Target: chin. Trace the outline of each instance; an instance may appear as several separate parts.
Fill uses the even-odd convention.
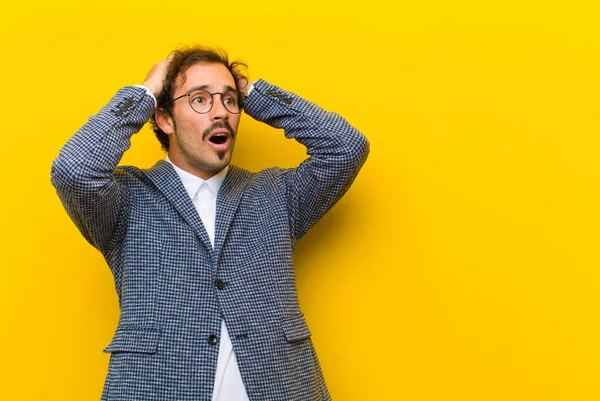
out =
[[[223,167],[229,164],[231,160],[232,156],[232,149],[228,149],[226,150],[217,152],[217,160],[216,164],[223,165]]]
[[[226,156],[222,158],[224,159],[220,159],[217,161],[212,165],[214,173],[215,172],[219,172],[230,164],[231,159],[229,156],[225,155]]]

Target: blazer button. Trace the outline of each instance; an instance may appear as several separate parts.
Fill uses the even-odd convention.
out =
[[[218,341],[218,337],[215,335],[210,335],[208,338],[208,340],[209,344],[214,345],[216,345]]]
[[[221,290],[225,287],[225,283],[220,279],[216,279],[215,284],[218,289]]]

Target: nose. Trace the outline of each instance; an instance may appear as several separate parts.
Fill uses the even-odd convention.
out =
[[[225,120],[229,118],[229,113],[223,104],[222,99],[222,94],[213,94],[213,104],[210,112],[210,116],[212,120]]]

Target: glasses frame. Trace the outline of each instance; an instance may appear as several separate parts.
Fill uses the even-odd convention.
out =
[[[173,102],[184,97],[188,96],[188,103],[194,112],[201,114],[205,114],[209,113],[212,109],[214,104],[214,95],[221,95],[221,102],[223,106],[229,113],[234,114],[240,114],[243,110],[245,105],[246,97],[243,93],[237,90],[233,90],[227,91],[225,93],[232,91],[234,91],[238,93],[239,112],[235,113],[230,111],[224,102],[224,93],[218,92],[212,93],[204,89],[194,89],[176,98],[172,99]],[[191,103],[191,99],[190,95],[197,91],[203,91],[211,95],[211,101],[210,108],[205,112],[199,112],[193,107]]]

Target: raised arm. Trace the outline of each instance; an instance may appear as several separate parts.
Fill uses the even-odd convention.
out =
[[[246,105],[246,114],[275,128],[283,128],[287,138],[292,138],[306,146],[309,157],[298,167],[287,171],[285,176],[290,222],[294,238],[299,239],[341,198],[351,185],[367,157],[369,152],[369,143],[365,136],[353,127],[339,115],[324,110],[318,106],[266,82],[261,80],[255,82]]]
[[[119,183],[125,173],[116,168],[125,151],[130,147],[130,137],[139,131],[152,115],[155,107],[155,101],[148,91],[156,96],[162,89],[162,82],[169,59],[160,62],[152,68],[142,86],[131,86],[122,88],[108,103],[70,138],[60,151],[51,168],[51,181],[68,214],[89,243],[104,253],[108,251],[118,222],[128,212],[129,192]]]

